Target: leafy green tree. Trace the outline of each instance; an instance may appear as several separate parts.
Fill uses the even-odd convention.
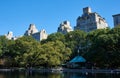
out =
[[[78,49],[84,49],[82,48],[86,46],[86,35],[88,35],[84,32],[79,30],[75,30],[75,31],[70,32],[65,35],[66,42],[66,46],[70,48],[71,48],[71,49],[73,53],[72,52],[72,57],[76,56],[78,54],[76,54]],[[80,51],[81,53],[82,55],[82,51]]]
[[[49,42],[45,44],[43,44],[41,48],[44,48],[44,53],[43,51],[41,55],[44,56],[43,59],[40,60],[43,61],[44,59],[45,65],[47,65],[49,67],[53,66],[57,66],[63,64],[65,62],[67,61],[65,60],[68,60],[71,54],[71,50],[64,45],[61,41],[53,41],[55,42],[51,41],[52,42]]]
[[[30,43],[28,47],[29,48],[23,55],[23,61],[25,64],[26,65],[35,66],[40,65],[39,62],[39,58],[41,53],[40,50],[41,50],[40,45],[41,47],[40,43],[36,42],[32,42],[34,43]]]
[[[25,36],[16,40],[14,45],[12,47],[14,48],[11,50],[15,55],[15,59],[14,57],[17,66],[26,66],[27,64],[32,65],[33,61],[32,63],[32,59],[30,63],[30,61],[28,61],[28,59],[25,59],[29,56],[29,60],[30,58],[31,60],[30,53],[31,55],[34,51],[35,50],[36,51],[38,49],[34,48],[38,46],[35,44],[39,44],[40,43],[36,41],[36,40],[29,36]]]
[[[46,40],[41,41],[41,43],[45,43],[50,41],[54,41],[58,40],[64,42],[65,42],[65,39],[64,34],[57,32],[58,33],[54,33],[50,34]]]
[[[2,61],[2,65],[5,66],[11,66],[13,62],[13,60],[14,56],[13,58],[14,53],[10,52],[11,47],[9,46],[13,46],[11,45],[15,43],[14,42],[13,40],[9,40],[4,36],[0,36],[0,58]]]
[[[120,37],[119,36],[119,31],[118,33],[119,29],[117,28],[112,28],[114,29],[109,30],[111,29],[104,29],[93,31],[93,32],[88,34],[88,36],[91,41],[91,47],[89,47],[89,52],[88,52],[86,57],[88,61],[90,61],[94,63],[97,63],[95,64],[99,67],[104,67],[102,68],[109,67],[115,67],[113,68],[118,67],[120,66],[119,60],[120,60],[119,56],[120,54],[119,43],[118,45]]]
[[[4,57],[4,55],[7,51],[8,53],[8,48],[7,48],[9,40],[4,36],[0,36],[0,40],[1,48],[1,52],[0,57]]]
[[[2,45],[0,41],[0,57],[2,54]]]
[[[108,33],[110,30],[110,28],[106,28],[108,29],[100,29],[94,30],[88,33],[87,36],[87,40],[91,41],[89,42],[94,42],[99,35],[108,34]]]

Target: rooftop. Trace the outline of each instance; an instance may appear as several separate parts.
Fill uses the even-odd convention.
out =
[[[86,62],[86,60],[81,56],[77,56],[71,60],[70,63],[81,62]]]
[[[115,16],[120,16],[120,14],[111,15],[114,17]]]

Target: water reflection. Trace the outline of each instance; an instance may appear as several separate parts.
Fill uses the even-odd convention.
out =
[[[70,72],[72,73],[67,72],[65,74],[64,72],[64,77],[62,78],[87,78],[87,75],[84,73],[74,73]]]
[[[117,74],[113,73],[115,74],[106,73],[102,74],[98,73],[99,74],[91,73],[92,74],[88,73],[89,74],[84,73],[72,72],[56,73],[47,73],[33,72],[29,73],[31,72],[20,72],[17,71],[13,72],[0,72],[0,78],[120,78],[120,74]]]

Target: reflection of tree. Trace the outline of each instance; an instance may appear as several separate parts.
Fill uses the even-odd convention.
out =
[[[61,78],[62,76],[59,72],[58,74],[56,73],[52,74],[54,73],[50,74],[49,73],[48,78]]]
[[[85,73],[72,72],[68,72],[64,73],[64,78],[87,78],[87,75],[86,77]]]

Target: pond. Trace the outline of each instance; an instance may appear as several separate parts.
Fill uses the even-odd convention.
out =
[[[6,71],[8,72],[0,72],[0,78],[120,78],[120,74],[118,73],[86,73],[72,72],[57,72],[59,73],[56,72],[52,73],[48,72],[50,73],[46,72],[48,73],[36,72],[25,72],[13,71],[15,72],[8,71],[10,72]]]

